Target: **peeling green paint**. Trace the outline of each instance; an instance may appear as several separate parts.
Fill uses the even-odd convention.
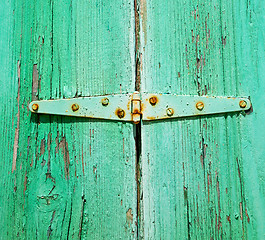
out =
[[[151,123],[144,122],[142,129],[142,175],[141,188],[143,193],[142,208],[142,238],[147,239],[263,239],[265,235],[264,228],[265,206],[264,189],[264,149],[265,135],[261,119],[264,119],[264,61],[265,57],[264,46],[264,1],[162,1],[153,0],[146,1],[147,23],[143,23],[141,35],[141,51],[142,57],[141,92],[149,92],[217,96],[250,96],[253,103],[253,112],[246,116],[242,114],[226,114],[222,116],[210,116]]]
[[[191,1],[123,0],[111,1],[96,0],[82,1],[34,1],[2,0],[0,10],[0,101],[1,182],[0,201],[0,239],[257,239],[263,239],[265,211],[264,152],[265,133],[262,127],[265,118],[264,103],[265,56],[264,45],[264,1]],[[205,116],[187,119],[185,118],[143,123],[134,129],[133,124],[57,116],[31,115],[27,105],[33,100],[70,98],[84,96],[127,93],[135,91],[205,96],[250,96],[254,108],[246,114],[226,114],[218,116]]]
[[[31,1],[1,1],[1,38],[0,42],[1,54],[0,84],[1,88],[1,162],[1,222],[0,239],[134,239],[136,235],[136,207],[137,201],[135,175],[135,144],[132,124],[90,120],[82,120],[74,118],[47,116],[36,116],[29,113],[28,105],[32,100],[108,94],[134,92],[134,6],[132,1]],[[130,214],[128,223],[128,210]]]

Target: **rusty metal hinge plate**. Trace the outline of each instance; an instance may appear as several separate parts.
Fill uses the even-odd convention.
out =
[[[195,116],[216,114],[232,112],[237,112],[250,109],[251,103],[248,98],[232,97],[219,97],[197,96],[183,96],[171,94],[144,94],[142,98],[142,103],[144,106],[144,113],[142,117],[143,120],[153,120],[173,118]]]
[[[247,110],[251,108],[251,103],[248,98],[234,97],[219,97],[197,96],[183,96],[171,94],[153,94],[136,92],[131,94],[120,94],[101,96],[86,97],[67,99],[32,101],[29,106],[30,111],[37,113],[70,116],[103,119],[125,121],[138,123],[142,120],[147,121],[183,117],[206,115],[233,112],[238,112],[243,110]]]

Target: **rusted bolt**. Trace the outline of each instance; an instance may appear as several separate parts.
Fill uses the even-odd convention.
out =
[[[153,96],[154,97],[150,97],[149,100],[149,101],[152,106],[156,105],[157,101],[158,101],[157,97]]]
[[[199,102],[196,104],[196,108],[201,111],[204,109],[204,103],[203,102]]]
[[[32,109],[33,111],[37,111],[39,109],[39,105],[35,103],[35,104],[32,105]]]
[[[167,115],[169,116],[173,116],[174,112],[175,111],[171,108],[168,108],[167,111]]]
[[[79,105],[75,103],[75,104],[72,105],[72,109],[74,112],[78,110],[79,110]]]
[[[243,100],[241,100],[239,104],[240,107],[242,108],[246,108],[247,106],[247,102]]]
[[[125,116],[125,111],[121,109],[117,109],[116,113],[119,118],[124,118]]]
[[[108,98],[104,98],[103,100],[102,98],[102,104],[103,106],[107,106],[109,103],[109,99]]]

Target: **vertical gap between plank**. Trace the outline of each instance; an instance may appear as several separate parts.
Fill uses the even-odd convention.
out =
[[[136,214],[137,222],[137,239],[139,239],[140,235],[139,230],[140,232],[140,227],[141,221],[140,223],[141,216],[140,195],[140,185],[141,181],[140,174],[140,167],[141,145],[141,122],[138,124],[134,125],[135,146],[136,152],[136,163],[135,161],[136,166],[135,170],[136,170],[135,176],[137,185],[137,216]],[[140,59],[139,55],[140,43],[140,24],[139,11],[139,7],[138,0],[134,0],[135,25],[135,91],[141,92],[140,91],[141,78],[140,71]]]

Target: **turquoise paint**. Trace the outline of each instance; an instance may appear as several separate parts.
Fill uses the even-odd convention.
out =
[[[1,129],[0,168],[2,176],[0,196],[1,204],[1,239],[153,239],[264,239],[264,154],[265,133],[263,128],[264,112],[264,11],[264,1],[165,1],[138,1],[139,11],[134,12],[134,1],[37,1],[2,1],[1,13],[0,44]],[[142,123],[134,135],[133,124],[127,123],[58,116],[32,115],[27,107],[32,100],[58,99],[111,94],[132,93],[135,89],[135,78],[137,90],[141,92],[205,96],[249,96],[254,108],[246,115],[239,113],[176,119]],[[137,51],[138,65],[134,62]],[[141,140],[139,133],[141,127]]]
[[[1,141],[0,155],[2,160],[0,166],[2,176],[0,196],[1,202],[0,214],[1,222],[0,239],[136,239],[137,203],[135,173],[135,143],[132,124],[62,117],[58,116],[32,115],[28,108],[29,103],[33,100],[71,98],[78,96],[116,94],[134,91],[134,48],[134,12],[133,1],[35,1],[1,1],[2,22],[0,48],[6,50],[1,52],[0,86],[4,89],[1,93]]]
[[[141,10],[140,57],[141,55],[141,91],[165,93],[181,95],[214,96],[250,96],[254,108],[247,114],[230,114],[179,119],[153,123],[144,122],[142,127],[141,190],[143,194],[142,205],[142,238],[147,239],[263,239],[265,234],[264,229],[265,204],[264,191],[264,137],[265,133],[261,119],[264,119],[264,63],[264,13],[263,9],[264,2],[252,1],[168,1],[164,2],[155,0],[143,1],[139,3]]]

